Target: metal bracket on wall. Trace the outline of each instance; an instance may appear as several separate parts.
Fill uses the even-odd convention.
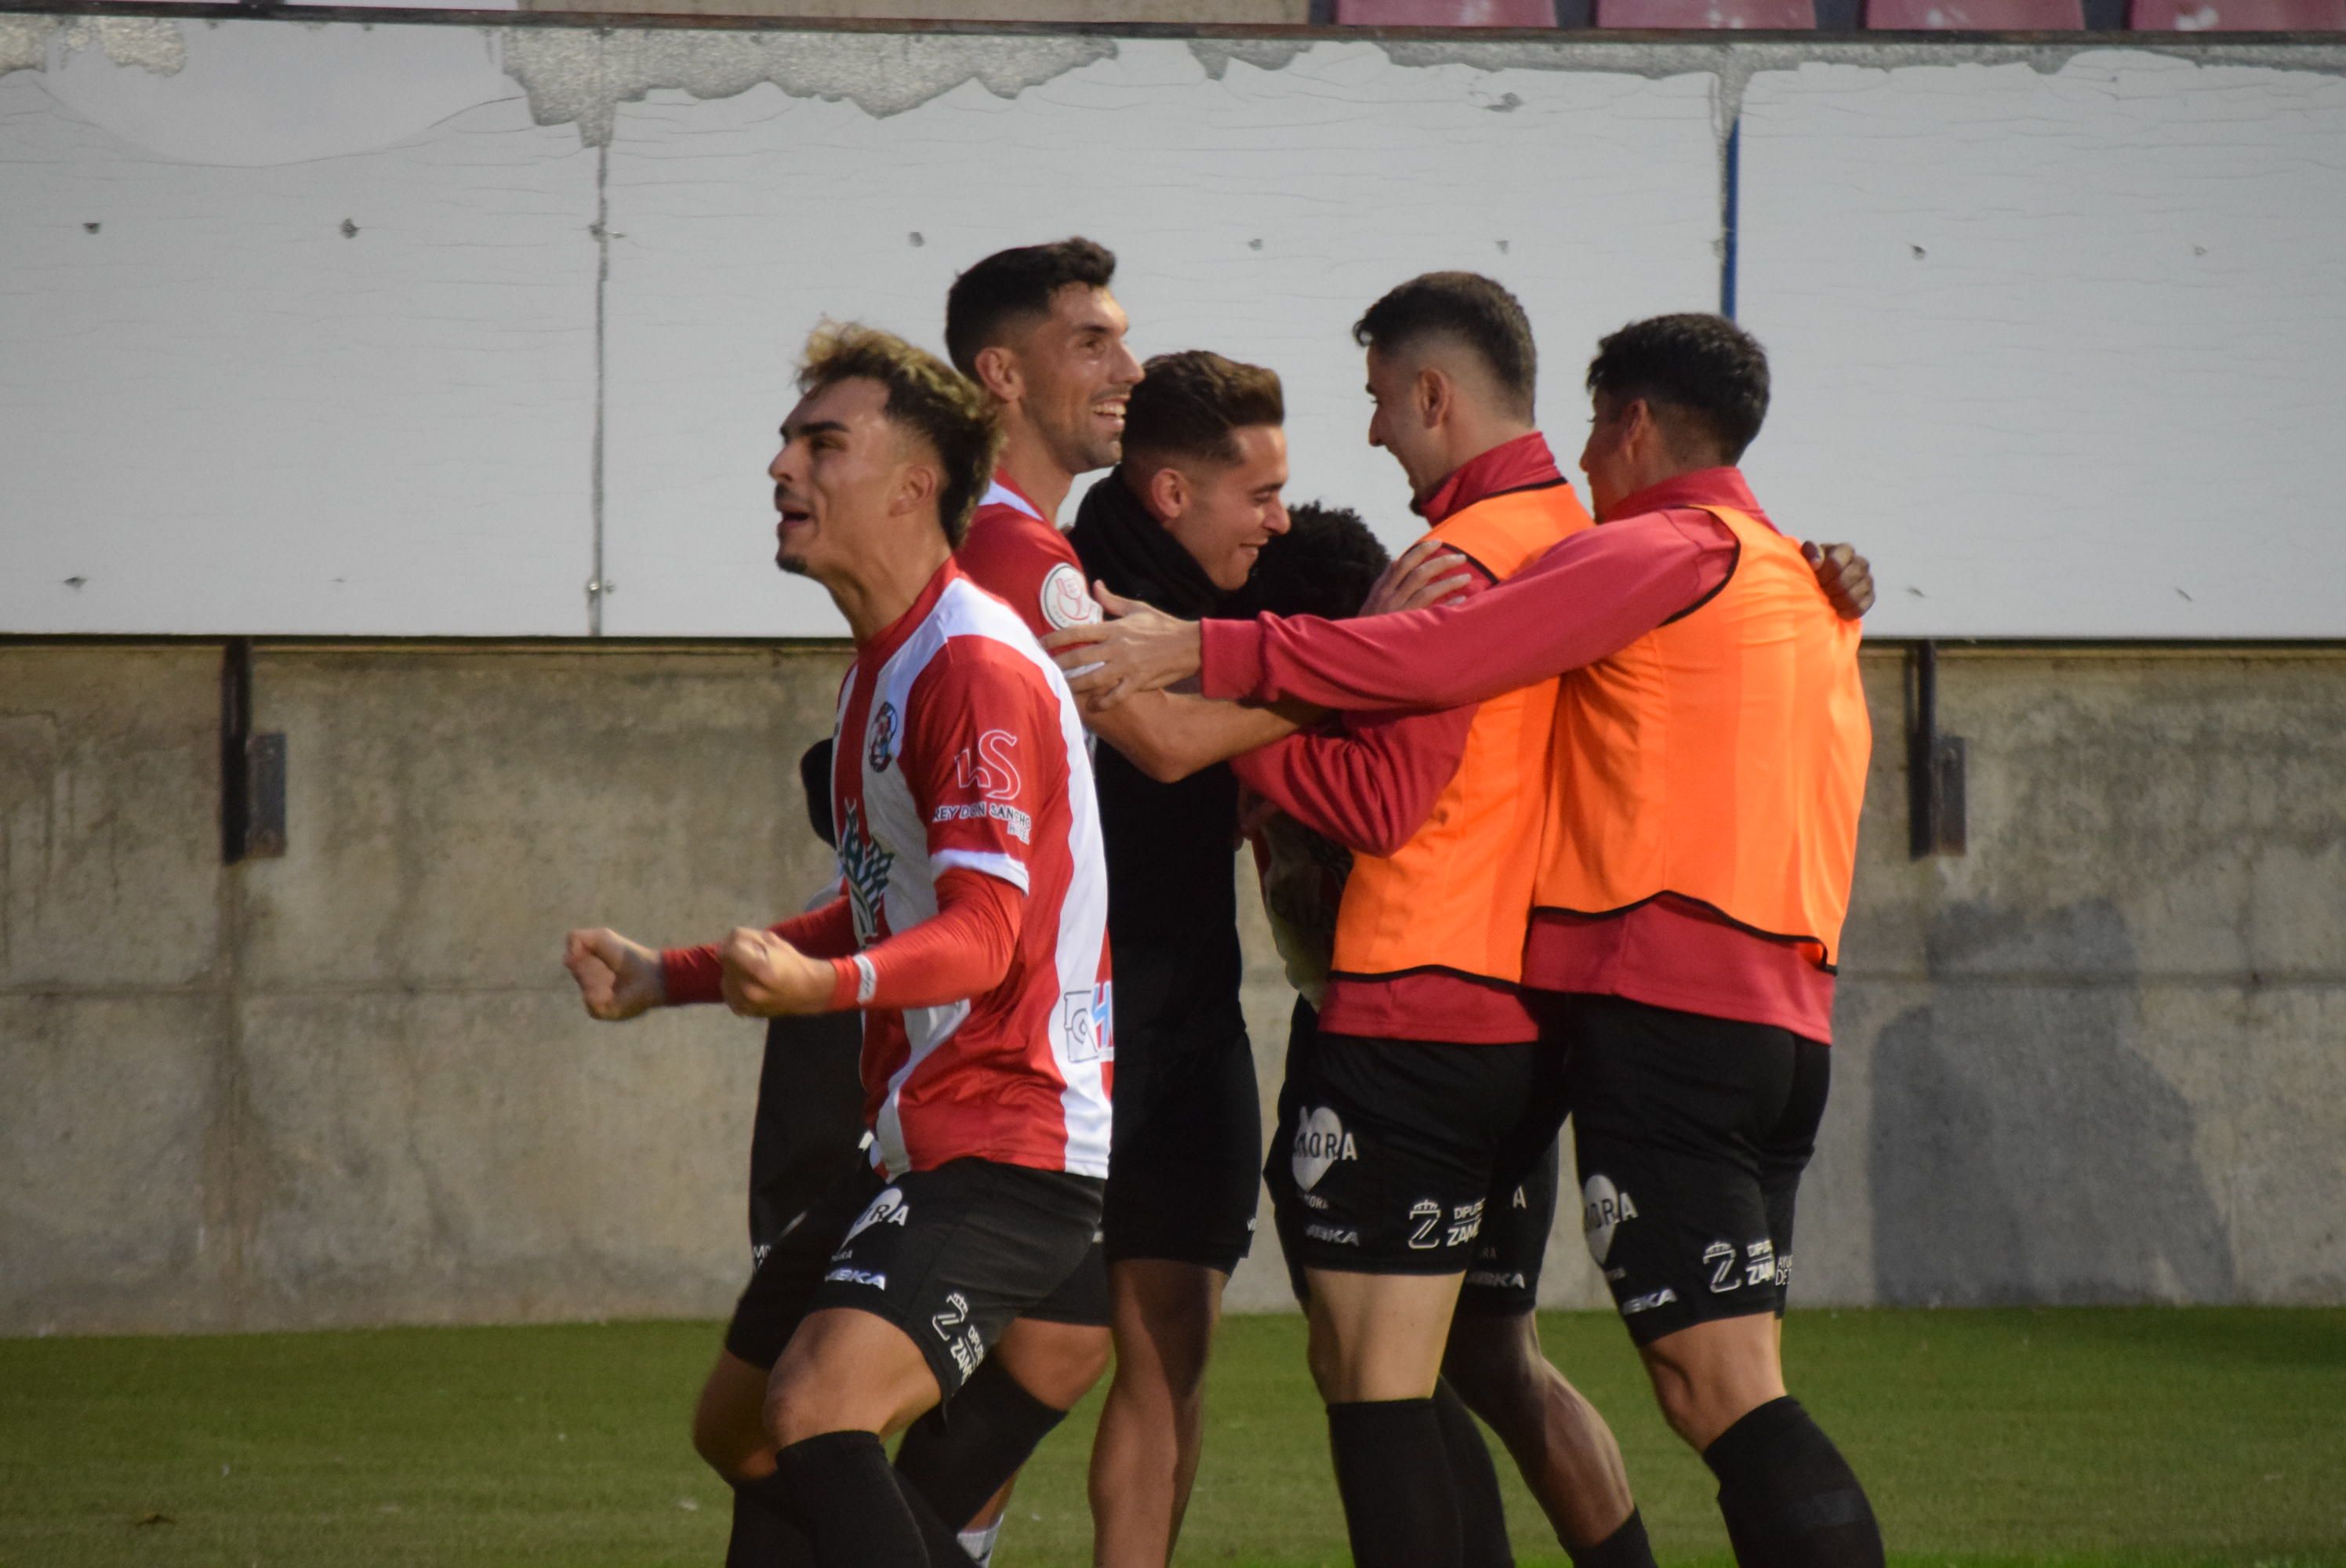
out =
[[[249,859],[282,857],[286,851],[285,802],[286,737],[280,732],[256,734],[250,729],[253,652],[251,638],[239,636],[224,645],[221,683],[221,822],[223,862],[231,865]]]
[[[1912,648],[1909,658],[1908,754],[1911,857],[1917,860],[1935,855],[1963,855],[1966,850],[1965,744],[1962,738],[1939,735],[1936,708],[1936,647],[1926,639]]]

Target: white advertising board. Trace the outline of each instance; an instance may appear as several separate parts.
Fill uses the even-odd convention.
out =
[[[1719,300],[1725,115],[1740,106],[1739,310],[1775,356],[1778,404],[1749,467],[1788,529],[1862,542],[1883,583],[1879,634],[1999,636],[2232,637],[2346,636],[2346,543],[2312,515],[2328,422],[2346,402],[2346,84],[2326,70],[2107,51],[1927,63],[1870,46],[1387,45],[1351,38],[1242,43],[1106,37],[74,18],[0,17],[0,633],[786,636],[841,632],[821,593],[773,573],[764,468],[804,334],[822,316],[867,320],[938,346],[944,290],[958,269],[997,247],[1083,231],[1113,247],[1139,352],[1202,346],[1276,367],[1287,382],[1295,496],[1355,505],[1396,545],[1412,531],[1397,467],[1363,443],[1368,409],[1349,324],[1383,288],[1436,266],[1489,271],[1525,300],[1543,345],[1542,412],[1568,465],[1584,417],[1577,379],[1596,338],[1628,319]]]

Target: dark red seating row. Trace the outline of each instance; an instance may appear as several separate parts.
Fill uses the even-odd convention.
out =
[[[2346,0],[2129,0],[2127,27],[2147,32],[2258,31],[2346,31]],[[1876,30],[2075,31],[2084,26],[2082,0],[1864,0],[1863,26]],[[1810,30],[1816,26],[1814,0],[1594,0],[1594,25],[1616,29]],[[1336,0],[1333,17],[1341,25],[1541,27],[1556,25],[1555,0]]]

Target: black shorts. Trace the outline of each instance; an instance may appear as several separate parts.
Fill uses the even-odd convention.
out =
[[[1678,1012],[1612,997],[1569,996],[1557,1003],[1572,1101],[1586,1239],[1634,1339],[1641,1345],[1697,1323],[1783,1309],[1791,1269],[1794,1207],[1800,1178],[1812,1153],[1830,1084],[1830,1048],[1778,1028]]]
[[[726,1339],[728,1352],[754,1365],[771,1367],[807,1313],[834,1307],[866,1310],[899,1327],[919,1346],[946,1399],[951,1398],[1014,1319],[1025,1315],[1062,1321],[1106,1321],[1105,1279],[1096,1245],[1102,1182],[1096,1178],[966,1158],[884,1182],[861,1153],[819,1204],[770,1249],[740,1298]]]
[[[1368,1039],[1321,1033],[1310,1051],[1290,1051],[1280,1125],[1265,1168],[1291,1265],[1352,1272],[1402,1274],[1465,1274],[1474,1266],[1493,1195],[1513,1195],[1554,1143],[1564,1115],[1563,1080],[1556,1054],[1535,1044],[1473,1044]]]
[[[1528,1173],[1511,1186],[1494,1187],[1486,1204],[1480,1243],[1466,1274],[1454,1310],[1461,1316],[1515,1316],[1535,1311],[1545,1254],[1556,1217],[1560,1182],[1560,1141],[1552,1139]]]
[[[750,1146],[749,1210],[753,1265],[790,1227],[823,1198],[863,1136],[862,1094],[859,1073],[861,1015],[842,1013],[772,1019],[769,1024]]]
[[[1113,1143],[1104,1230],[1108,1262],[1161,1258],[1232,1272],[1250,1249],[1257,1210],[1262,1130],[1255,1066],[1249,1039],[1242,1030],[1171,1047],[1159,1036],[1141,1049],[1119,1041],[1113,1095]]]

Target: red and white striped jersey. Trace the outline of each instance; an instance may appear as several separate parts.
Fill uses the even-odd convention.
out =
[[[974,514],[970,528],[955,555],[956,565],[976,584],[1010,605],[1038,638],[1071,626],[1098,622],[1103,613],[1089,593],[1082,565],[1066,535],[1003,473],[998,473]]]
[[[866,1012],[862,1069],[875,1164],[889,1176],[970,1157],[1105,1177],[1108,1165],[1113,1040],[1106,875],[1094,787],[1082,725],[1059,672],[1015,613],[947,562],[904,616],[861,649],[840,691],[833,768],[833,802],[842,871],[860,945],[868,946],[937,914],[936,878],[957,867],[1001,879],[1025,893],[1011,969],[993,992],[944,1006]]]

